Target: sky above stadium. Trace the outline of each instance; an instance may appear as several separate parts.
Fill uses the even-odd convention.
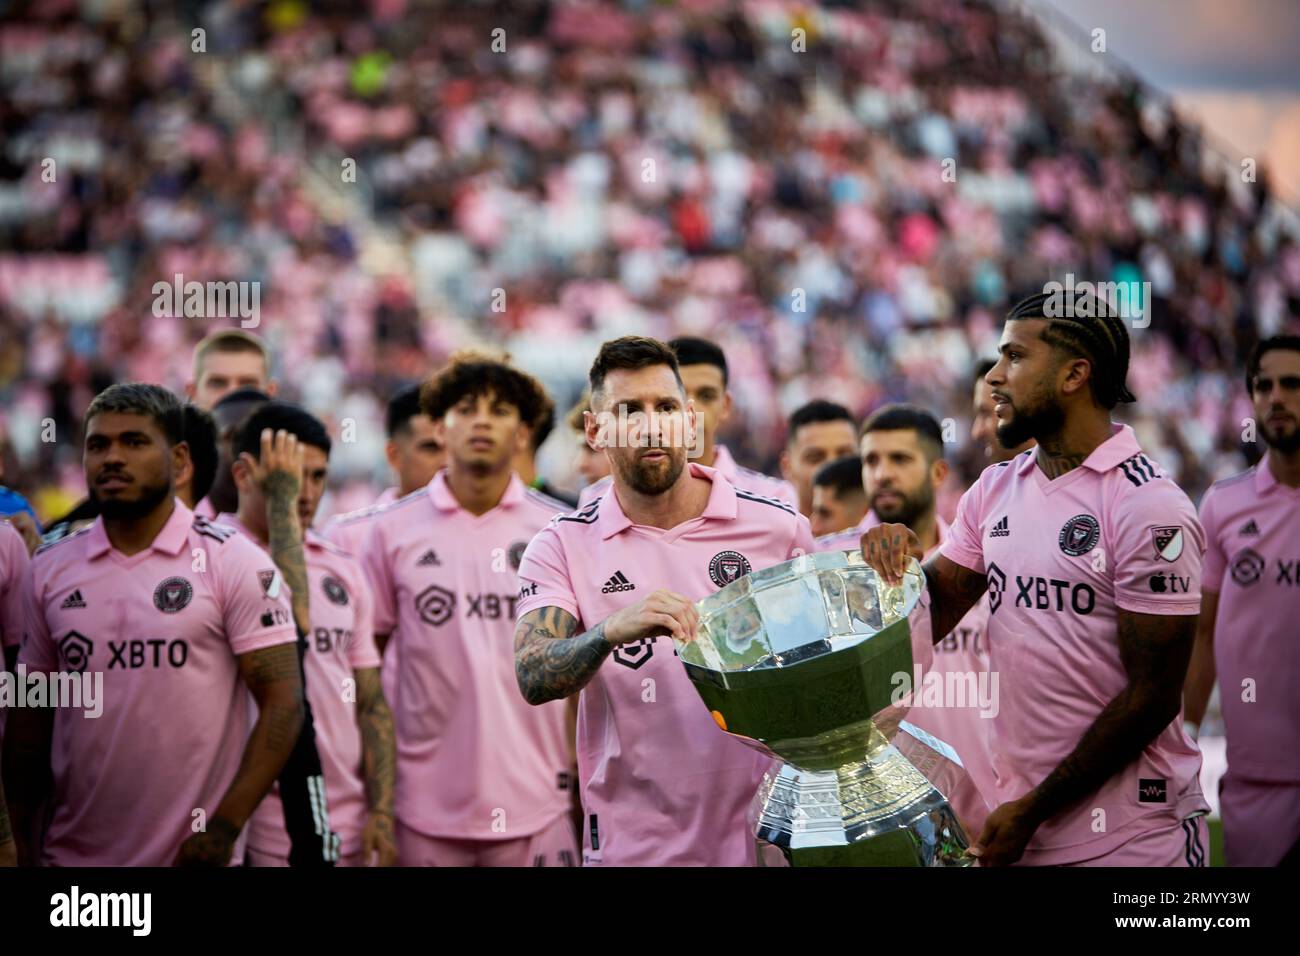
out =
[[[1253,157],[1267,165],[1278,191],[1294,206],[1300,206],[1300,47],[1300,5],[1294,0],[1142,0],[1035,0],[1038,4],[1053,8],[1079,26],[1087,37],[1095,27],[1106,28],[1107,50],[1149,82],[1172,95],[1177,103],[1196,117],[1231,151]]]

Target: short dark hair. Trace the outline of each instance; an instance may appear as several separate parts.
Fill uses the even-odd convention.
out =
[[[214,404],[212,410],[215,411],[229,405],[238,404],[271,401],[270,396],[258,389],[251,387],[242,387],[225,395]]]
[[[420,405],[422,411],[436,421],[465,397],[477,397],[489,394],[516,407],[522,422],[531,425],[535,423],[547,399],[544,389],[534,377],[514,367],[504,360],[480,352],[464,351],[452,355],[447,365],[421,386]]]
[[[1270,337],[1257,342],[1249,354],[1246,366],[1246,385],[1248,394],[1253,396],[1255,379],[1259,373],[1259,369],[1262,358],[1267,352],[1278,350],[1288,350],[1300,352],[1300,335],[1283,334]]]
[[[671,340],[667,343],[676,356],[679,368],[683,366],[705,364],[717,367],[721,372],[725,388],[729,380],[729,371],[725,355],[721,348],[711,341],[697,337],[681,336]]]
[[[837,403],[822,399],[817,399],[806,403],[791,414],[788,423],[788,441],[792,442],[800,428],[809,424],[839,421],[846,421],[856,429],[856,420],[847,408]]]
[[[256,460],[260,460],[261,432],[268,428],[274,431],[283,429],[297,437],[301,443],[319,448],[328,456],[331,448],[331,441],[324,423],[300,406],[279,400],[270,400],[255,410],[243,421],[235,435],[232,444],[232,459],[237,460],[246,451]]]
[[[620,370],[637,370],[657,365],[666,365],[671,369],[683,394],[685,389],[681,379],[677,356],[669,346],[653,338],[641,336],[626,336],[603,343],[589,371],[589,386],[593,409],[606,377],[610,372]]]
[[[211,489],[216,477],[218,465],[218,432],[215,420],[209,412],[191,403],[187,403],[182,407],[184,439],[188,445],[194,472],[191,490],[194,502],[202,500]]]
[[[815,473],[813,483],[814,487],[830,487],[838,498],[851,493],[865,494],[865,490],[862,483],[862,464],[856,456],[847,456],[822,465]]]
[[[919,406],[904,404],[891,404],[882,407],[873,413],[864,423],[859,434],[859,439],[872,431],[913,430],[931,462],[943,457],[943,436],[940,424],[932,414]]]
[[[176,395],[159,385],[142,383],[118,383],[110,386],[99,393],[90,403],[83,420],[83,432],[87,430],[91,419],[98,414],[109,412],[148,415],[162,433],[169,446],[173,446],[184,440],[184,427],[182,405]]]
[[[406,385],[398,389],[390,398],[386,406],[385,427],[387,437],[391,439],[402,433],[410,430],[410,420],[417,415],[422,413],[420,405],[420,382]]]
[[[1093,398],[1102,408],[1111,409],[1119,402],[1131,403],[1137,400],[1125,386],[1130,356],[1130,340],[1127,327],[1114,308],[1096,295],[1085,293],[1075,295],[1072,315],[1047,315],[1048,303],[1059,299],[1060,293],[1038,293],[1018,302],[1006,316],[1006,321],[1027,320],[1043,320],[1049,322],[1040,337],[1059,352],[1088,360],[1091,368],[1089,382]]]
[[[972,380],[972,386],[983,382],[989,372],[997,363],[997,359],[986,358],[982,358],[977,361],[974,370]]]

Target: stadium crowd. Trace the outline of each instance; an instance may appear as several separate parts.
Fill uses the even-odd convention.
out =
[[[832,398],[861,416],[887,401],[910,400],[962,423],[972,365],[993,350],[998,318],[1018,293],[1063,275],[1151,283],[1150,327],[1135,329],[1132,425],[1192,496],[1245,463],[1240,424],[1249,411],[1235,388],[1247,347],[1300,315],[1300,252],[1261,167],[1257,183],[1213,172],[1200,138],[1156,94],[1117,72],[1107,82],[1064,74],[1035,21],[994,4],[940,0],[817,5],[703,2],[686,5],[502,3],[249,4],[232,1],[171,6],[24,4],[1,20],[0,165],[0,421],[8,485],[28,494],[47,520],[78,498],[78,413],[105,383],[134,379],[182,387],[192,344],[231,318],[157,315],[155,282],[226,280],[260,282],[260,322],[289,393],[332,425],[355,421],[355,440],[340,446],[335,481],[345,486],[382,480],[383,401],[399,383],[418,379],[457,347],[484,341],[504,346],[568,407],[599,341],[621,332],[706,335],[727,351],[739,402],[726,437],[742,461],[775,472],[788,414],[812,397]],[[553,481],[576,490],[571,443],[543,454]],[[943,510],[981,463],[972,448],[961,457]],[[369,499],[370,489],[338,497],[333,512]]]
[[[1159,94],[1119,71],[1102,78],[1067,73],[1032,16],[981,0],[851,3],[427,3],[375,0],[369,4],[217,1],[164,8],[44,3],[0,19],[0,515],[30,509],[51,542],[93,517],[99,500],[83,500],[93,452],[81,433],[92,398],[103,421],[145,414],[171,449],[198,427],[219,459],[166,465],[181,502],[155,552],[196,536],[221,542],[248,592],[217,600],[241,666],[275,669],[293,635],[329,631],[285,600],[258,618],[247,608],[277,598],[282,573],[296,602],[311,579],[361,633],[363,612],[350,596],[372,591],[366,641],[338,666],[365,686],[355,718],[326,695],[320,756],[282,725],[265,739],[277,691],[239,672],[263,710],[250,729],[232,720],[267,787],[278,776],[284,820],[272,811],[263,859],[340,858],[315,804],[338,739],[348,739],[350,819],[341,859],[460,861],[437,828],[464,809],[453,794],[436,814],[409,782],[456,755],[414,754],[430,714],[413,698],[441,679],[412,635],[450,619],[462,591],[482,618],[510,623],[517,600],[493,578],[426,587],[429,569],[452,563],[406,515],[442,525],[470,579],[489,563],[488,512],[523,582],[513,672],[484,672],[484,696],[517,678],[528,704],[550,706],[537,742],[547,812],[557,820],[570,810],[570,736],[571,672],[552,674],[532,632],[598,647],[634,671],[655,629],[610,604],[632,581],[593,562],[589,596],[566,594],[567,563],[583,567],[599,508],[631,523],[608,488],[618,480],[582,436],[607,374],[670,370],[703,414],[703,461],[731,483],[765,566],[805,551],[814,530],[857,538],[891,505],[931,553],[943,543],[963,490],[990,485],[991,395],[982,390],[1013,302],[1025,322],[1042,322],[1045,283],[1073,278],[1143,290],[1125,328],[1088,327],[1095,407],[1072,395],[1077,430],[1099,429],[1120,395],[1111,454],[1134,487],[1159,481],[1167,519],[1184,521],[1210,485],[1260,460],[1254,426],[1270,395],[1293,388],[1289,366],[1244,369],[1252,346],[1300,326],[1300,233],[1260,167],[1228,167]],[[1184,555],[1180,524],[1148,551],[1147,528],[1132,533],[1145,563],[1113,611],[1193,620],[1200,605],[1161,564]],[[40,565],[48,615],[62,621],[115,579],[82,568],[110,548],[101,523]],[[276,462],[294,459],[241,422],[287,423],[310,452],[296,527],[267,525]],[[511,861],[575,862],[572,833],[558,824],[511,849]],[[171,293],[190,282],[236,284],[248,314],[217,314]],[[981,586],[948,624],[970,655],[988,624]],[[868,485],[904,459],[919,478],[926,506]],[[1182,762],[1169,780],[1196,779],[1200,752],[1167,717],[1162,745]],[[1174,847],[1188,865],[1203,865],[1200,787]],[[177,861],[225,861],[236,837],[186,838]],[[192,585],[173,574],[151,596],[167,615],[190,606]],[[257,570],[247,537],[276,555],[277,534],[305,565]],[[1076,514],[1059,550],[1079,558],[1098,518]],[[246,766],[222,805],[241,827],[251,811]],[[726,550],[705,563],[716,587],[749,569]],[[582,765],[584,800],[628,792]],[[37,638],[22,653],[45,669],[69,648]],[[609,616],[606,624],[575,637],[580,599]],[[449,423],[490,415],[501,436],[479,439]],[[605,850],[612,861],[652,859],[650,842]],[[473,345],[508,353],[511,366],[464,357]],[[491,487],[466,463],[492,446]],[[1202,641],[1197,702],[1215,681]],[[606,824],[646,794],[599,805]],[[600,862],[592,805],[583,861]],[[1175,570],[1199,577],[1199,540]],[[461,463],[427,478],[434,453]],[[581,501],[562,534],[551,516]],[[691,495],[715,479],[687,470]],[[347,528],[364,519],[353,562]],[[1133,859],[1172,859],[1165,844]],[[532,438],[510,458],[516,426]],[[471,802],[480,830],[493,808]],[[453,448],[434,447],[435,423]]]

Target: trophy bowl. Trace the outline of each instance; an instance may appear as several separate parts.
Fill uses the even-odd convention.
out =
[[[758,843],[777,847],[792,866],[882,865],[967,867],[975,861],[965,853],[969,840],[949,800],[969,797],[975,788],[953,748],[906,721],[914,656],[911,624],[926,586],[920,565],[912,559],[899,586],[887,586],[856,550],[806,554],[776,566],[747,574],[697,603],[701,621],[697,640],[676,644],[686,671],[715,721],[726,732],[782,761],[766,774],[754,800],[750,816]]]

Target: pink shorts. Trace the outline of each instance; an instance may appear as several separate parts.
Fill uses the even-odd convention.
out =
[[[1144,829],[1122,845],[1094,858],[1062,864],[1068,866],[1112,867],[1204,867],[1209,866],[1207,828],[1203,817],[1194,816],[1175,824],[1153,829]]]
[[[522,838],[496,841],[482,840],[466,840],[432,837],[406,827],[399,820],[395,823],[399,866],[434,867],[471,867],[578,866],[578,845],[569,814],[564,813],[538,832]]]
[[[252,867],[289,867],[288,857],[269,853],[264,853],[250,847],[246,849],[245,865]],[[363,865],[360,851],[347,856],[341,856],[335,865],[339,867],[359,867]]]
[[[1224,833],[1224,851],[1227,866],[1277,866],[1300,840],[1300,782],[1270,782],[1245,780],[1233,775],[1230,769],[1221,780],[1219,794]]]

